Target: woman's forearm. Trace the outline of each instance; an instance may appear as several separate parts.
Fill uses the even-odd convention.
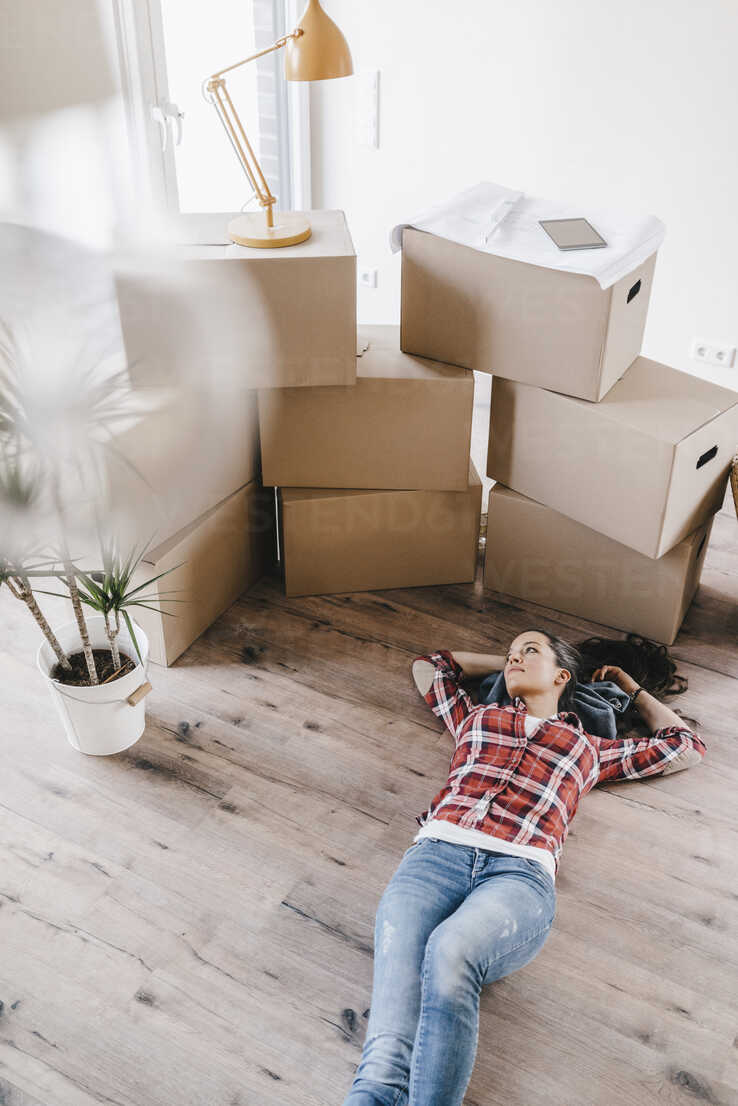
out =
[[[678,726],[691,730],[690,726],[674,711],[645,690],[639,693],[634,705],[649,727],[653,732],[663,727]]]
[[[503,671],[505,664],[505,657],[497,655],[453,651],[452,655],[454,659],[462,668],[466,676],[470,677],[486,675],[494,671]]]
[[[665,727],[678,726],[691,729],[678,714],[644,689],[637,696],[634,706],[652,731]],[[633,694],[639,685],[629,676],[620,682],[620,686],[629,694]]]

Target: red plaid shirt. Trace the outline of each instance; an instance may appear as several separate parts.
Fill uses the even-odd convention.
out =
[[[663,772],[671,762],[694,748],[702,757],[707,749],[700,737],[685,726],[660,727],[651,737],[603,739],[585,732],[577,713],[560,710],[555,719],[543,720],[530,738],[526,736],[524,718],[527,708],[524,700],[516,695],[511,705],[475,705],[460,684],[463,671],[449,651],[441,650],[415,659],[430,662],[436,669],[432,685],[423,697],[452,733],[456,745],[447,780],[423,814],[415,819],[422,826],[433,816],[513,842],[547,849],[553,856],[557,873],[560,854],[581,797],[599,783],[653,776]]]

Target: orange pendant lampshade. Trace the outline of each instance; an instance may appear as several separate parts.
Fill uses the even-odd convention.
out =
[[[287,80],[306,81],[329,79],[351,75],[353,71],[352,57],[345,37],[337,26],[323,10],[318,0],[309,0],[298,24],[304,33],[298,37],[288,39],[285,52],[285,76]]]

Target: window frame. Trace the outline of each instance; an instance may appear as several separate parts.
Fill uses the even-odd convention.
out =
[[[150,109],[171,100],[168,84],[163,23],[160,0],[112,0],[122,87],[131,153],[136,204],[176,217],[180,212],[174,149],[171,137],[162,151],[161,131]],[[288,82],[281,78],[281,50],[255,61],[263,73],[274,72],[279,124],[278,135],[280,177],[280,208],[287,210],[309,210],[311,205],[310,124],[310,94],[308,82]],[[301,10],[300,0],[267,0],[273,14],[274,40],[297,23]],[[259,43],[259,49],[271,43]]]

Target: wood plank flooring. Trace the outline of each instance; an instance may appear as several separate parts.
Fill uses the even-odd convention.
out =
[[[412,657],[433,648],[500,651],[531,621],[576,640],[603,627],[483,590],[480,584],[299,599],[284,598],[277,579],[267,577],[237,603],[169,670],[153,667],[146,733],[131,750],[110,758],[84,757],[68,746],[33,661],[38,633],[22,605],[0,590],[0,682],[3,708],[0,812],[0,1103],[10,1106],[341,1106],[360,1057],[371,997],[374,913],[382,892],[417,828],[415,820],[445,778],[452,742],[416,692],[409,673]],[[738,1103],[738,525],[726,509],[716,519],[702,583],[672,652],[690,688],[671,705],[696,721],[709,752],[692,772],[597,788],[584,799],[565,845],[557,885],[557,915],[547,945],[530,965],[482,990],[479,1048],[466,1106],[727,1106]],[[53,622],[69,616],[56,600],[46,601]]]

